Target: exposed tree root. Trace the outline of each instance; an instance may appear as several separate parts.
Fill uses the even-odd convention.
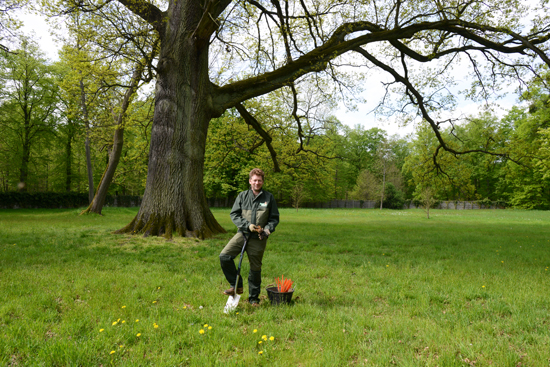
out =
[[[91,203],[88,207],[80,212],[79,215],[91,214],[95,214],[101,216],[103,216],[103,214],[95,211],[91,210],[92,209],[92,205]]]
[[[188,228],[189,222],[181,224],[176,222],[173,215],[162,216],[157,214],[152,214],[145,219],[145,215],[138,213],[134,219],[126,226],[114,232],[116,234],[143,234],[144,237],[153,236],[162,236],[167,239],[171,239],[174,232],[183,237],[189,237],[201,239],[210,238],[219,233],[227,233],[217,222],[214,218],[211,213],[206,214],[205,223],[199,228]]]

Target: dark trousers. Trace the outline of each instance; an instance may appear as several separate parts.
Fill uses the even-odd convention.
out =
[[[248,278],[249,292],[249,300],[258,300],[261,290],[261,270],[263,255],[266,247],[267,239],[259,240],[255,235],[247,241],[247,246],[245,250],[250,264],[250,269]],[[244,242],[244,235],[238,232],[228,243],[221,252],[219,256],[221,267],[227,280],[232,287],[234,288],[237,274],[237,269],[235,265],[234,259],[240,255]],[[242,275],[236,288],[243,288]],[[247,236],[251,236],[249,233]]]

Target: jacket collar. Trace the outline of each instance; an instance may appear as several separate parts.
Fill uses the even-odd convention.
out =
[[[255,200],[263,194],[263,190],[262,190],[257,194],[259,195],[255,195],[252,189],[250,187],[249,191],[253,197],[254,198],[253,201]]]

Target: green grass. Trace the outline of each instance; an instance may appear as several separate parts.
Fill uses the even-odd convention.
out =
[[[281,366],[491,366],[548,366],[550,353],[550,212],[499,210],[434,210],[429,221],[421,210],[281,210],[281,223],[270,239],[264,259],[263,288],[282,274],[296,281],[292,305],[274,307],[265,298],[257,309],[241,301],[236,314],[226,315],[222,312],[227,299],[219,293],[226,287],[217,255],[235,231],[229,219],[229,210],[213,209],[216,218],[230,233],[203,242],[175,237],[174,241],[110,234],[130,221],[137,209],[105,208],[105,216],[78,216],[79,210],[0,210],[0,366],[66,366],[135,365],[173,366],[258,365]],[[242,274],[248,274],[248,262],[244,260]],[[259,344],[263,335],[275,338]]]

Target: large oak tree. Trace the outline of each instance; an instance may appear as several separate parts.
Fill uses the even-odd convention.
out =
[[[530,14],[523,1],[497,0],[476,1],[472,0],[384,0],[170,0],[162,4],[144,0],[60,0],[66,11],[103,12],[109,7],[126,8],[129,17],[139,17],[160,40],[160,49],[156,69],[155,109],[146,188],[139,212],[131,223],[119,231],[171,237],[175,230],[181,235],[205,238],[224,231],[208,208],[203,189],[203,171],[206,137],[210,120],[235,107],[246,116],[246,101],[282,88],[289,88],[297,103],[296,80],[314,75],[332,78],[342,91],[354,80],[342,78],[346,66],[359,67],[366,71],[374,69],[389,74],[388,91],[395,90],[402,97],[391,101],[395,108],[405,111],[409,106],[429,124],[438,141],[439,148],[460,154],[447,144],[438,129],[445,121],[437,113],[449,100],[450,95],[444,91],[451,71],[470,70],[474,82],[473,95],[488,97],[504,77],[522,78],[525,69],[537,73],[538,64],[550,64],[547,52],[550,34],[550,23],[543,5],[534,10],[533,24],[527,28],[522,22],[525,14]],[[295,110],[293,114],[301,134],[300,117]],[[361,80],[365,89],[370,87],[367,77]],[[124,28],[124,23],[112,22],[111,26]]]

